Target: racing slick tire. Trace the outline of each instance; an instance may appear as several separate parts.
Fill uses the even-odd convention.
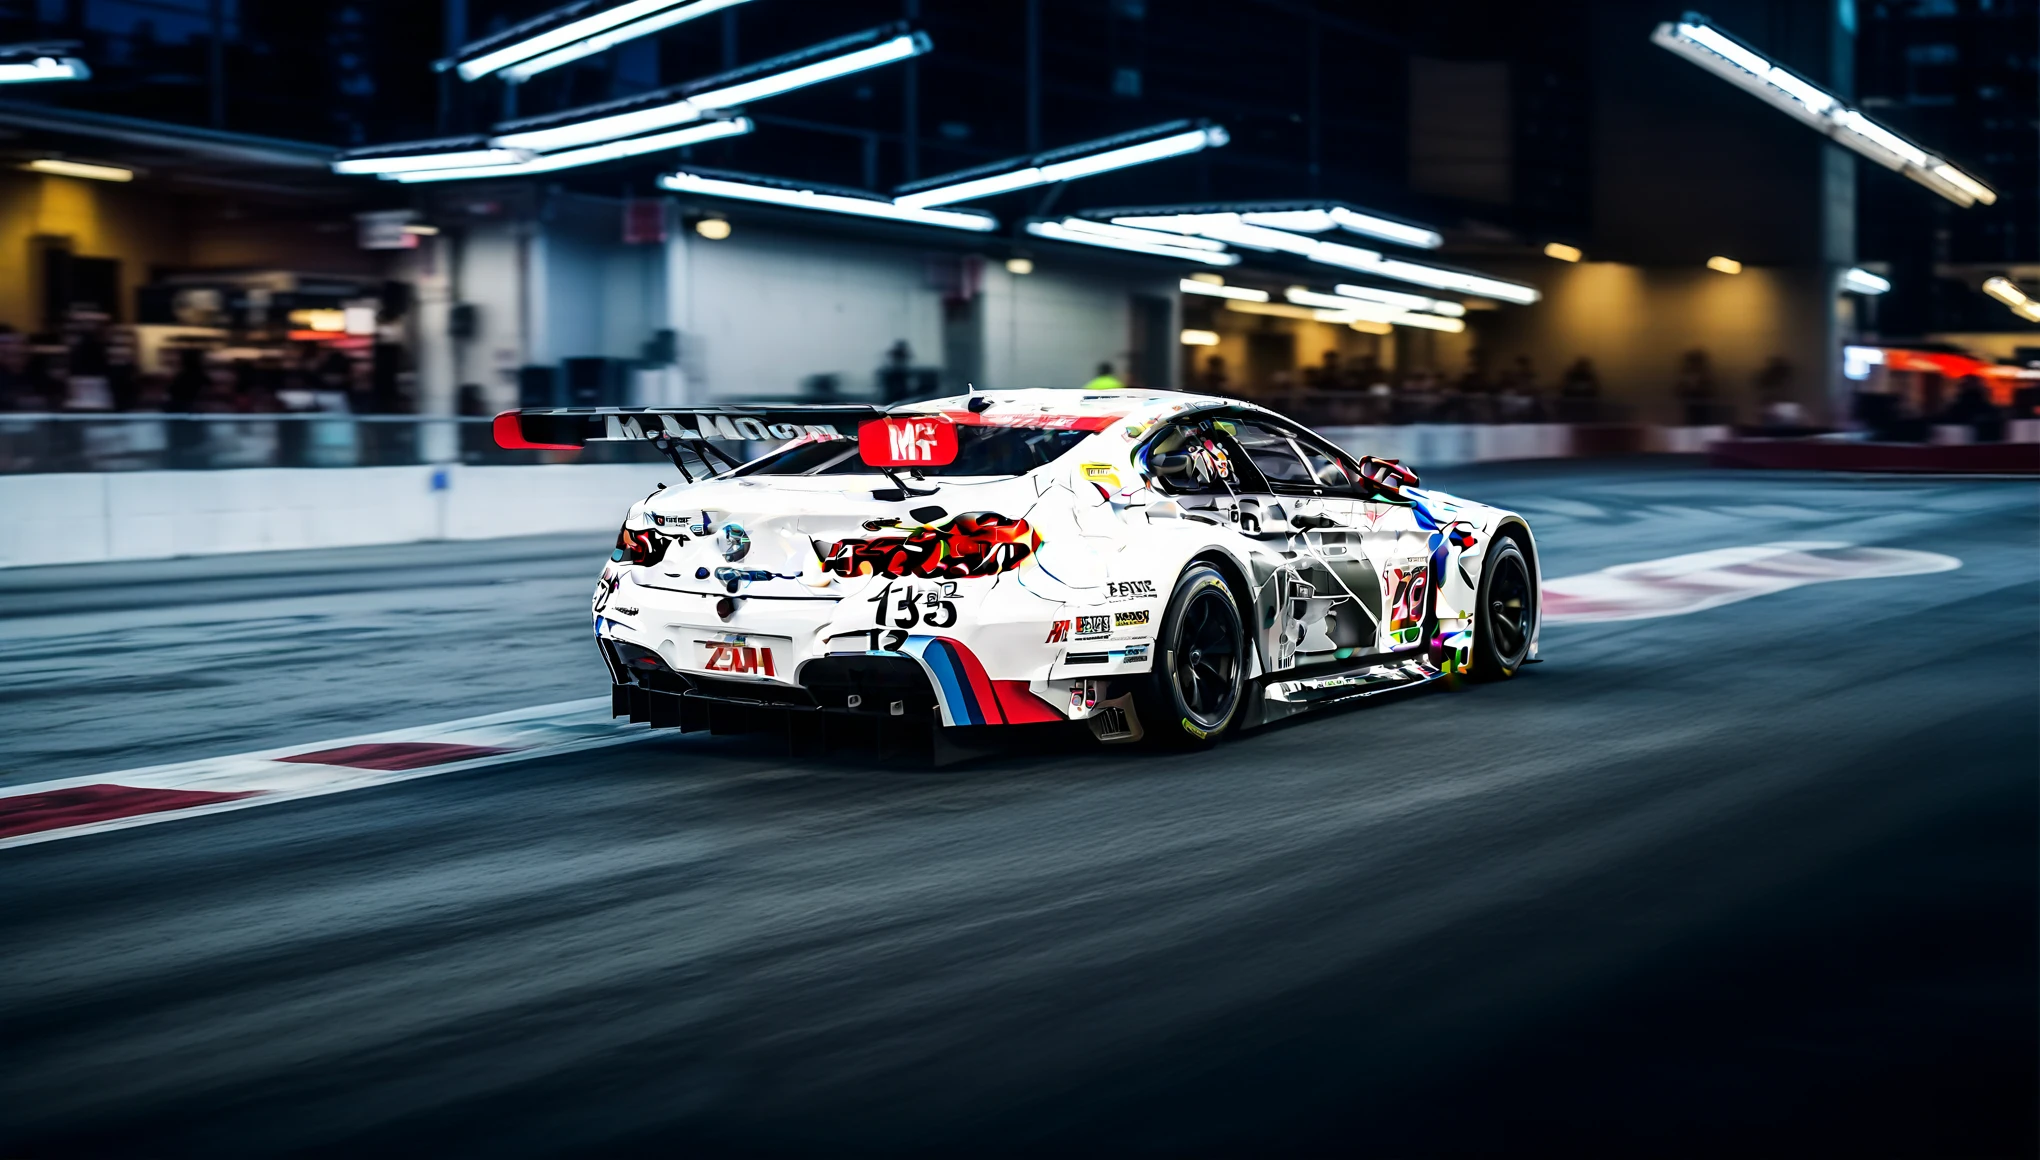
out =
[[[1514,538],[1504,535],[1495,538],[1485,558],[1480,583],[1474,639],[1473,680],[1498,681],[1514,677],[1527,659],[1537,620],[1537,597],[1532,569],[1522,548]]]
[[[1146,735],[1161,746],[1177,748],[1211,746],[1235,723],[1244,704],[1247,642],[1236,598],[1223,574],[1207,564],[1193,564],[1179,577],[1157,631],[1155,670],[1135,687],[1135,704]]]

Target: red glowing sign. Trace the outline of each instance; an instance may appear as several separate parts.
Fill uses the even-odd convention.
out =
[[[860,455],[866,465],[883,468],[939,467],[954,463],[958,454],[958,439],[954,424],[940,417],[895,417],[866,423],[859,428]]]

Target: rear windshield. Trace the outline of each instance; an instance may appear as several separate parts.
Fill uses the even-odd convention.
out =
[[[1089,437],[1087,432],[1058,429],[960,425],[957,429],[959,452],[955,461],[947,466],[916,468],[914,474],[927,477],[1020,476],[1050,463]],[[863,464],[854,438],[802,444],[743,467],[732,474],[743,476],[792,476],[878,474],[878,470]]]

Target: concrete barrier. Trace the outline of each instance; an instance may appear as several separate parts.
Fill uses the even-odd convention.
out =
[[[473,540],[570,531],[593,531],[619,524],[629,504],[676,474],[669,465],[470,466],[455,465],[317,469],[265,468],[237,470],[21,475],[0,477],[0,567],[412,542],[438,539]]]

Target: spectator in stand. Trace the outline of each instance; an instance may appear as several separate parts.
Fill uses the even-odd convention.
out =
[[[23,405],[26,387],[26,355],[21,335],[10,326],[0,323],[0,411],[31,409]]]
[[[2004,439],[2005,417],[1992,401],[1981,377],[1968,374],[1957,383],[1953,399],[1932,421],[1938,425],[1956,425],[1971,427],[1976,442],[1998,442]]]
[[[1715,422],[1719,409],[1715,400],[1715,386],[1708,356],[1704,350],[1695,349],[1682,356],[1681,368],[1674,384],[1674,394],[1683,403],[1684,423],[1688,426],[1706,426]]]
[[[1794,369],[1782,355],[1773,355],[1755,377],[1754,384],[1761,424],[1770,429],[1791,429],[1801,427],[1804,419],[1803,408],[1790,397]]]
[[[166,410],[173,413],[191,413],[199,410],[199,402],[209,386],[209,380],[206,372],[204,353],[199,347],[187,346],[178,351],[178,368],[168,384],[168,397]]]
[[[1094,392],[1124,389],[1125,383],[1115,375],[1113,366],[1109,361],[1098,365],[1096,376],[1084,385],[1083,390]]]
[[[1598,417],[1600,389],[1598,377],[1590,360],[1581,356],[1569,369],[1560,384],[1557,417],[1562,422],[1592,422]]]
[[[1197,388],[1204,393],[1223,396],[1233,394],[1224,356],[1213,354],[1207,360]]]
[[[106,347],[106,373],[114,407],[118,411],[134,411],[141,405],[138,369],[136,365],[136,350],[133,332],[127,328],[115,328],[109,332]]]

